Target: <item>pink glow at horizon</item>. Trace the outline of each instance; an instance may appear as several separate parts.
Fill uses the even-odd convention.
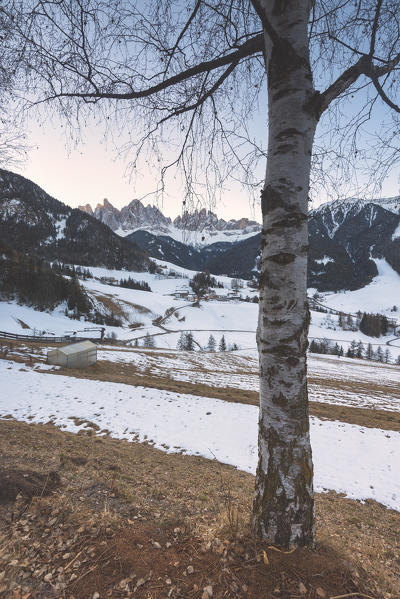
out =
[[[34,182],[55,198],[72,207],[89,204],[94,208],[98,203],[102,204],[105,198],[114,206],[120,209],[134,199],[140,199],[145,204],[156,204],[165,215],[173,218],[182,213],[183,190],[178,183],[170,183],[162,203],[151,193],[155,190],[159,174],[156,168],[144,167],[134,181],[130,179],[126,160],[117,158],[114,150],[107,148],[103,138],[88,130],[80,146],[67,149],[64,129],[47,124],[46,127],[33,126],[28,137],[31,148],[26,162],[13,170]],[[213,210],[224,220],[247,218],[261,222],[261,209],[259,203],[255,205],[247,192],[237,183],[233,182],[223,190],[222,200],[198,206]],[[400,194],[398,175],[394,174],[387,179],[381,193],[381,197],[396,196]],[[313,208],[329,199],[325,197],[314,203]]]
[[[117,160],[115,151],[107,148],[103,140],[96,139],[94,135],[88,135],[79,147],[66,148],[66,139],[62,130],[47,126],[42,128],[34,127],[28,137],[31,147],[26,162],[13,170],[37,184],[53,197],[72,207],[89,204],[94,208],[99,203],[103,203],[105,197],[113,206],[120,209],[134,199],[140,199],[145,204],[156,204],[166,216],[173,218],[182,213],[182,204],[183,192],[177,183],[174,190],[169,184],[163,203],[159,202],[151,193],[155,190],[158,172],[155,168],[151,170],[147,167],[133,181],[127,168],[127,163],[121,158]],[[227,220],[245,217],[261,222],[261,212],[259,207],[254,208],[245,190],[233,182],[224,192],[224,197],[220,203],[203,206],[216,212],[218,216]]]

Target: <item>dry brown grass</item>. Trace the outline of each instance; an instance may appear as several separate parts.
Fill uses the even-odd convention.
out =
[[[152,577],[131,596],[145,599],[166,597],[171,587],[166,581],[167,577],[180,586],[182,592],[171,597],[201,597],[203,586],[212,582],[215,597],[287,598],[297,596],[299,581],[304,581],[308,592],[303,596],[315,599],[318,586],[324,588],[328,595],[361,588],[367,582],[375,596],[400,597],[399,515],[370,500],[364,504],[346,499],[332,492],[316,496],[318,545],[316,554],[297,554],[290,560],[267,550],[271,565],[256,560],[261,550],[252,544],[248,526],[255,478],[234,468],[198,457],[163,453],[148,445],[86,435],[79,436],[61,431],[51,425],[34,425],[9,420],[0,422],[0,468],[41,472],[58,471],[62,484],[51,497],[34,499],[27,505],[22,502],[0,506],[0,595],[5,596],[10,582],[36,597],[63,597],[88,598],[97,590],[102,593],[135,571],[134,583],[152,569]],[[63,568],[72,560],[76,560],[67,570],[67,583],[74,572],[77,578],[66,594],[57,592],[44,579],[46,573],[54,571],[53,584],[59,567]],[[229,505],[239,515],[238,528],[239,538],[232,543],[232,521],[226,516]],[[193,579],[183,574],[189,564],[194,566]],[[131,595],[116,590],[109,597],[127,597]],[[203,550],[203,543],[211,541],[211,551]],[[153,545],[153,541],[161,542],[162,550]],[[272,592],[277,586],[282,590],[278,593]],[[165,549],[167,542],[171,542],[171,549]],[[43,567],[41,575],[33,575]]]
[[[126,311],[124,311],[122,307],[120,302],[116,300],[115,296],[108,294],[104,294],[94,293],[97,300],[101,302],[112,315],[120,318],[127,319],[128,315]]]

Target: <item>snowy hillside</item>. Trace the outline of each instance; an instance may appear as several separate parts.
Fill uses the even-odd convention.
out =
[[[89,423],[94,423],[98,429],[115,437],[150,442],[163,451],[180,451],[219,460],[254,474],[257,463],[257,442],[258,408],[254,406],[226,402],[221,400],[113,383],[99,383],[95,381],[21,370],[20,365],[0,359],[0,376],[4,381],[2,388],[4,394],[0,404],[0,418],[6,414],[20,420],[46,423],[49,419],[62,429],[77,432]],[[400,433],[373,429],[340,422],[330,422],[311,417],[311,438],[314,462],[316,491],[322,492],[333,489],[349,497],[363,500],[372,498],[393,509],[400,510],[400,478],[392,478],[397,466],[397,456],[400,450]],[[335,448],[335,460],[332,459],[332,448]]]
[[[94,278],[79,281],[95,306],[108,306],[109,310],[121,320],[121,326],[106,326],[106,336],[112,336],[125,343],[143,345],[146,335],[151,335],[156,348],[175,349],[182,332],[192,332],[196,350],[206,348],[211,334],[218,345],[223,335],[227,347],[242,350],[256,349],[256,333],[258,313],[258,305],[252,301],[258,292],[248,286],[246,281],[239,281],[238,298],[232,298],[232,278],[220,276],[215,277],[219,286],[215,290],[215,297],[207,301],[201,301],[199,306],[193,305],[193,301],[184,297],[176,297],[181,291],[190,290],[189,283],[195,272],[160,261],[161,272],[156,274],[131,272],[93,267],[89,268]],[[319,294],[320,306],[353,314],[355,321],[357,312],[379,312],[400,323],[400,276],[383,260],[377,260],[378,275],[369,286],[352,292]],[[13,302],[0,302],[0,330],[16,333],[29,334],[40,331],[56,335],[74,332],[79,336],[87,328],[96,327],[92,322],[72,320],[65,315],[65,308],[63,304],[51,312],[41,312]],[[340,326],[339,315],[311,310],[310,340],[328,339],[331,346],[338,344],[346,353],[352,343],[362,343],[364,352],[369,343],[374,351],[388,352],[389,361],[396,361],[400,353],[400,340],[395,340],[397,333],[391,329],[386,336],[371,337],[352,327]],[[119,286],[119,280],[129,277],[148,284],[152,291],[143,291]],[[100,334],[89,331],[84,335],[95,336]],[[315,290],[310,289],[310,298]],[[393,311],[397,301],[397,311]]]

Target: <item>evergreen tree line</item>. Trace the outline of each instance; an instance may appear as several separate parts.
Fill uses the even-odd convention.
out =
[[[189,284],[192,289],[193,293],[199,297],[204,296],[208,292],[209,288],[218,287],[223,287],[223,285],[217,282],[217,280],[207,271],[196,273],[193,277],[189,282]]]
[[[259,303],[259,296],[257,295],[252,296],[247,295],[247,296],[241,298],[242,301],[250,303]]]
[[[94,277],[93,276],[89,269],[79,266],[69,265],[56,261],[51,264],[51,269],[57,273],[71,277],[75,277],[80,278],[86,280]]]
[[[120,286],[126,288],[151,292],[152,291],[150,287],[147,282],[143,281],[138,281],[130,277],[126,278],[128,279],[121,279],[119,283]]]
[[[379,344],[375,351],[371,343],[369,343],[365,346],[362,342],[353,340],[345,353],[342,345],[340,345],[336,342],[334,343],[327,339],[323,338],[318,340],[313,339],[309,346],[309,351],[312,353],[336,355],[340,357],[344,355],[347,357],[371,360],[386,363],[392,363],[392,357],[388,346],[384,350]],[[400,365],[400,354],[395,362]]]
[[[389,323],[387,317],[381,314],[372,314],[364,313],[360,321],[359,327],[360,331],[369,336],[376,337],[384,336],[388,333]]]
[[[66,302],[69,310],[79,314],[87,314],[91,309],[91,303],[76,278],[66,279],[55,271],[48,263],[34,256],[28,256],[10,249],[0,243],[0,292],[4,296],[15,299],[19,302],[36,308],[40,310],[52,310],[62,302]]]
[[[338,318],[338,325],[341,329],[355,331],[359,330],[366,335],[372,337],[378,337],[387,335],[391,328],[391,324],[386,316],[378,313],[374,314],[370,313],[364,313],[360,311],[354,316],[350,314],[339,313]]]
[[[210,334],[207,344],[203,349],[206,351],[213,352],[217,351],[217,347],[219,352],[228,351],[234,351],[239,349],[236,343],[228,346],[225,339],[223,334],[218,344],[214,336]],[[190,331],[188,332],[182,331],[178,340],[177,345],[177,349],[181,351],[195,351],[196,342],[193,335]]]

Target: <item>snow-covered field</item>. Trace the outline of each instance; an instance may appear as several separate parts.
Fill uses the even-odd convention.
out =
[[[44,363],[31,367],[0,359],[0,417],[10,415],[18,419],[39,422],[52,421],[63,429],[75,432],[85,424],[77,424],[76,417],[92,422],[116,437],[152,441],[158,448],[170,451],[183,451],[218,459],[254,474],[257,458],[257,408],[249,405],[116,383],[73,378],[41,372],[50,368]],[[250,302],[203,301],[199,308],[171,295],[175,290],[187,285],[194,273],[165,263],[164,276],[90,268],[96,278],[81,282],[95,302],[107,298],[124,313],[122,327],[106,327],[106,334],[113,333],[126,344],[125,349],[101,345],[98,352],[99,361],[130,364],[134,372],[196,384],[200,382],[211,387],[258,391],[258,361],[255,336],[258,306]],[[312,417],[311,428],[317,491],[332,489],[358,499],[372,498],[400,511],[400,477],[397,464],[400,447],[400,433],[362,427],[340,422],[322,421]],[[400,412],[400,366],[353,359],[311,354],[308,361],[310,401]],[[392,318],[397,316],[391,309],[400,296],[400,277],[381,261],[377,261],[380,275],[367,287],[359,291],[324,295],[324,301],[331,307],[351,312],[362,310],[385,313]],[[0,302],[0,330],[26,334],[42,333],[60,335],[73,331],[79,334],[94,325],[66,318],[63,305],[49,314],[10,302]],[[343,346],[345,351],[353,340],[390,350],[392,361],[400,354],[400,340],[389,346],[385,345],[394,335],[373,339],[357,331],[345,331],[338,327],[338,317],[312,311],[310,338],[329,338]],[[234,352],[179,352],[175,350],[181,331],[193,331],[197,350],[205,347],[211,332],[218,344],[223,334],[228,347],[236,343],[240,349]],[[118,280],[129,277],[148,282],[153,292],[126,289],[99,281],[102,276]],[[146,333],[153,334],[157,350],[131,349],[136,338],[141,345]],[[231,280],[226,277],[216,277],[225,287],[216,291],[225,296],[231,289]],[[175,311],[160,324],[159,319],[172,307]],[[242,294],[251,296],[256,292],[244,286]],[[34,359],[46,359],[44,348]]]
[[[120,384],[94,381],[35,372],[11,361],[0,360],[0,374],[2,389],[0,400],[0,417],[8,416],[33,422],[53,422],[62,429],[74,432],[87,425],[75,423],[77,418],[86,420],[110,432],[114,437],[152,441],[159,449],[200,455],[234,465],[243,470],[254,473],[257,461],[257,434],[258,412],[257,407],[225,402],[220,400]],[[398,457],[400,450],[400,433],[367,428],[338,422],[321,421],[311,418],[311,433],[315,470],[315,486],[317,491],[334,490],[356,499],[372,498],[391,508],[400,510],[400,477],[398,469]]]
[[[115,351],[103,346],[98,353],[99,360],[131,364],[137,374],[151,372],[153,376],[166,378],[195,384],[199,382],[214,388],[230,388],[259,391],[258,358],[256,350],[237,352],[216,353],[165,351],[158,352],[148,351]],[[383,364],[348,358],[311,354],[308,358],[309,396],[311,401],[354,407],[359,407],[393,411],[400,411],[400,366]]]
[[[144,337],[147,332],[152,335],[169,330],[170,334],[158,335],[155,339],[157,348],[176,349],[180,330],[193,331],[197,350],[207,345],[208,337],[212,333],[218,343],[223,333],[228,346],[235,344],[241,349],[256,348],[255,332],[257,327],[258,309],[257,304],[233,301],[202,301],[200,307],[194,307],[188,300],[175,298],[172,294],[178,289],[187,287],[194,272],[171,264],[158,261],[163,267],[163,274],[138,273],[94,267],[89,268],[95,278],[81,282],[95,303],[101,299],[110,300],[119,311],[123,322],[122,326],[106,326],[106,335],[114,334],[123,342]],[[400,296],[400,278],[384,260],[376,260],[380,275],[369,285],[358,291],[323,295],[325,305],[341,310],[353,312],[360,310],[385,313],[392,318],[396,318],[397,312],[390,311]],[[40,331],[59,336],[72,331],[81,334],[93,325],[88,322],[73,320],[64,315],[65,306],[59,306],[52,312],[41,312],[25,306],[18,306],[16,302],[0,302],[0,329],[12,333],[34,334]],[[400,340],[395,341],[388,347],[387,342],[394,338],[393,334],[378,339],[369,337],[358,331],[342,330],[338,325],[338,316],[311,311],[310,339],[330,339],[333,344],[337,342],[346,351],[352,341],[361,342],[366,346],[370,342],[375,350],[380,345],[383,351],[389,348],[391,360],[395,362],[400,354]],[[129,276],[139,281],[143,280],[150,285],[152,292],[128,289],[104,283],[100,279],[106,277],[118,281]],[[231,278],[219,276],[215,278],[225,287],[216,290],[221,297],[226,296],[231,290]],[[153,324],[157,318],[165,316],[166,311],[171,309],[176,311],[163,322],[164,330]],[[243,297],[256,295],[256,291],[248,287],[242,282],[243,286],[240,292]]]
[[[358,290],[324,294],[324,303],[328,306],[346,312],[350,312],[355,314],[358,310],[374,313],[385,313],[388,317],[395,318],[400,321],[400,277],[384,259],[374,259],[378,270],[378,274],[370,284]],[[399,312],[392,312],[393,306],[397,306]]]

